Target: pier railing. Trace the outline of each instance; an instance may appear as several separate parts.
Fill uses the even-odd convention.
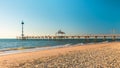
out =
[[[94,39],[98,39],[99,38],[104,39],[109,38],[114,40],[120,37],[120,34],[98,34],[94,35],[82,35],[68,36],[28,36],[20,37],[22,36],[17,36],[17,39],[90,39],[90,38]]]

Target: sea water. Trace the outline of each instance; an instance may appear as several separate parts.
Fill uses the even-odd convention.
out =
[[[48,39],[32,39],[24,40],[10,39],[0,39],[0,52],[5,52],[7,53],[5,54],[10,53],[12,53],[22,51],[20,50],[29,51],[40,50],[54,48],[63,47],[68,46],[72,46],[77,44],[82,45],[90,43],[91,43],[106,42],[104,41],[110,42],[114,40],[110,39],[105,39],[107,40],[100,39],[94,40],[96,39],[91,39],[87,40],[83,39],[50,39],[52,40]],[[118,38],[117,41],[119,41]],[[1,53],[0,54],[1,56]]]

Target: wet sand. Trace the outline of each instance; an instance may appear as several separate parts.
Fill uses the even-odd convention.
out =
[[[108,42],[110,43],[105,43],[89,44],[81,46],[77,45],[78,46],[72,46],[68,47],[58,48],[46,50],[31,52],[20,53],[7,55],[3,56],[0,56],[0,68],[119,68],[120,66],[120,42]]]

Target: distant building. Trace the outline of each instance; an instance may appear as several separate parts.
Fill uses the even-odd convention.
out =
[[[58,37],[56,38],[64,38],[64,37],[66,33],[60,30],[58,32],[57,31],[55,35]]]

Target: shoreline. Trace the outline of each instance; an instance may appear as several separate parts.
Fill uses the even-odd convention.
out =
[[[17,48],[12,48],[8,49],[10,48],[6,49],[0,50],[0,56],[3,56],[13,54],[21,53],[32,52],[45,50],[49,50],[59,48],[63,48],[77,46],[85,46],[89,45],[93,44],[91,45],[96,44],[109,43],[111,42],[105,41],[104,42],[90,43],[80,43],[71,45],[71,44],[60,45],[54,46],[38,47],[34,47],[22,48],[23,47]]]
[[[116,47],[112,45],[116,45],[119,46],[120,44],[120,42],[109,42],[107,43],[101,43],[91,44],[80,46],[81,45],[67,47],[57,48],[45,50],[41,50],[30,52],[25,52],[12,54],[0,56],[0,67],[5,68],[10,66],[12,68],[11,66],[14,66],[15,65],[20,67],[20,64],[25,63],[27,63],[27,61],[31,62],[40,58],[43,58],[48,57],[49,58],[53,56],[56,56],[68,54],[72,52],[83,51],[83,52],[87,50],[91,49],[95,50],[93,49],[99,49],[107,47],[107,48],[112,47],[113,49],[113,47],[117,48]]]

